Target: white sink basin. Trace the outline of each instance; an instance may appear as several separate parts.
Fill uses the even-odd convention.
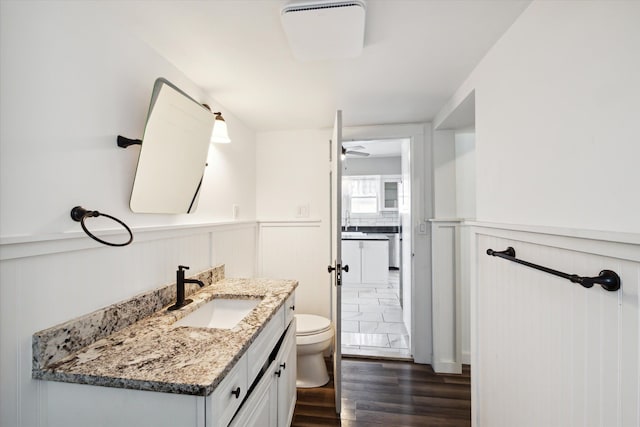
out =
[[[172,325],[175,327],[182,326],[230,329],[235,326],[260,303],[261,299],[229,299],[220,298],[212,300]]]

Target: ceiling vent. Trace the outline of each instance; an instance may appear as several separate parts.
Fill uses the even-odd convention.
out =
[[[365,13],[366,7],[364,1],[360,0],[343,1],[335,0],[316,0],[290,3],[284,6],[281,12],[282,23],[295,58],[303,61],[346,58],[355,57],[361,54],[364,45]]]

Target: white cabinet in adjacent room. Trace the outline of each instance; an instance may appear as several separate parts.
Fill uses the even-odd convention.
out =
[[[362,241],[361,256],[362,265],[361,268],[361,283],[370,283],[383,284],[388,283],[389,251],[389,245],[388,240],[376,240],[374,241]]]
[[[398,211],[402,195],[402,182],[401,177],[389,176],[383,176],[381,184],[382,188],[381,204],[380,209],[382,211]]]
[[[360,245],[361,241],[357,240],[342,240],[342,265],[349,265],[349,271],[344,271],[342,277],[342,283],[361,283],[361,249]]]
[[[389,254],[389,243],[387,235],[369,235],[360,239],[351,238],[342,240],[342,263],[349,266],[349,272],[343,272],[343,284],[358,283],[384,284],[388,282]]]

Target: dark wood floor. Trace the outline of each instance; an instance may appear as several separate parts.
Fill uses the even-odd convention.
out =
[[[342,367],[343,379],[341,417],[336,415],[334,401],[333,379],[324,387],[312,389],[298,389],[298,396],[292,426],[297,427],[324,426],[342,426],[346,427],[381,426],[389,427],[414,426],[433,426],[454,427],[471,426],[470,367],[465,365],[462,375],[445,375],[435,374],[430,365],[421,365],[404,362],[357,359],[344,359]]]

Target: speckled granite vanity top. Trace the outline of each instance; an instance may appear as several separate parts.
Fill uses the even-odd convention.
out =
[[[297,287],[297,281],[258,279],[216,279],[215,274],[200,291],[191,294],[192,303],[176,311],[169,311],[164,307],[133,323],[109,334],[104,333],[104,329],[113,328],[112,323],[123,316],[114,312],[127,305],[126,310],[133,311],[132,306],[141,306],[150,299],[147,293],[137,298],[145,301],[128,302],[112,306],[99,315],[94,314],[33,334],[33,377],[38,379],[194,395],[209,395],[243,354],[262,329]],[[261,298],[261,302],[236,326],[229,330],[189,327],[173,327],[174,323],[214,298]],[[160,302],[170,305],[171,285],[157,291],[166,291]],[[77,337],[92,329],[98,334],[102,333],[103,337],[96,339]],[[73,351],[69,342],[87,340],[90,344]],[[77,327],[83,322],[82,331]]]

